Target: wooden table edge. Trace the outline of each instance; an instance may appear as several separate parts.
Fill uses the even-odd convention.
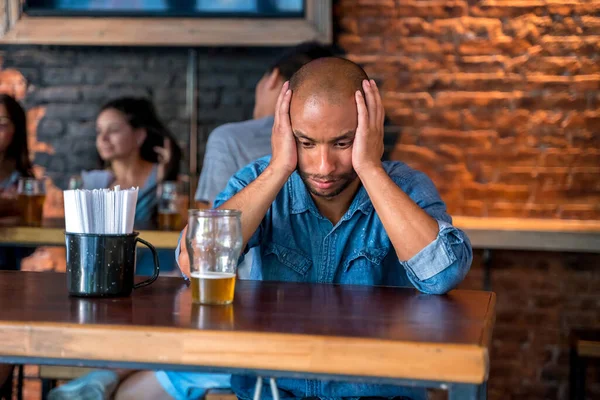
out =
[[[10,244],[19,243],[17,244],[42,245],[48,245],[65,246],[65,229],[57,228],[35,227],[25,227],[19,226],[17,227],[0,227],[0,243]],[[157,248],[175,249],[177,245],[180,233],[175,231],[139,230],[139,237],[148,241]]]
[[[487,381],[489,369],[488,351],[485,346],[462,344],[424,343],[314,335],[249,332],[237,332],[161,327],[130,326],[116,325],[87,325],[49,322],[32,324],[20,321],[0,321],[0,355],[6,356],[74,360],[129,362],[172,365],[188,365],[249,370],[263,370],[330,375],[422,380],[474,384],[480,384]],[[155,351],[140,351],[140,348],[153,348]]]

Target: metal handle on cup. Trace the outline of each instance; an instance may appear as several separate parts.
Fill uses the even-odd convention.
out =
[[[156,250],[153,245],[146,241],[140,238],[136,238],[136,243],[140,242],[151,250],[153,256],[154,266],[154,272],[153,276],[146,280],[142,282],[135,284],[132,288],[137,289],[149,285],[157,279],[159,275],[159,268],[160,270],[159,264],[158,255]]]

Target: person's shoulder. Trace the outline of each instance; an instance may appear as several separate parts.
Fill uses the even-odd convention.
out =
[[[235,122],[229,123],[219,126],[212,131],[209,136],[209,142],[221,143],[234,142],[238,142],[243,140],[247,140],[249,132],[250,134],[266,130],[270,132],[273,122],[273,117],[266,117],[266,118],[246,120],[246,121]]]
[[[268,155],[255,160],[241,169],[237,174],[247,174],[245,175],[251,174],[255,178],[263,172],[267,168],[269,164],[271,159],[271,155]]]
[[[81,176],[84,188],[85,189],[98,189],[107,188],[110,184],[113,177],[112,173],[108,170],[91,170],[89,171],[82,171]]]

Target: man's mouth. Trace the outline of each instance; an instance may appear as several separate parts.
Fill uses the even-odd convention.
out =
[[[319,180],[314,178],[310,178],[310,179],[314,186],[320,189],[328,189],[332,187],[335,183],[337,181],[333,180],[326,181],[322,180]]]

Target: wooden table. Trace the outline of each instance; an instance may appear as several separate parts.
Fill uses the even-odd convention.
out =
[[[65,276],[60,273],[0,272],[0,362],[149,369],[225,371],[266,376],[315,378],[350,381],[363,381],[444,388],[449,390],[451,399],[484,399],[489,369],[488,353],[495,316],[495,294],[488,292],[456,290],[445,296],[423,295],[412,289],[383,287],[316,285],[251,281],[238,281],[234,305],[214,307],[191,304],[190,292],[181,279],[160,277],[153,285],[136,291],[131,297],[118,299],[82,299],[67,297]]]
[[[64,225],[64,220],[45,220],[42,227],[8,226],[0,226],[0,245],[34,246],[65,246]],[[175,249],[177,245],[180,233],[179,231],[161,231],[150,225],[136,227],[135,230],[140,232],[140,238],[147,240],[157,248],[162,249]]]

